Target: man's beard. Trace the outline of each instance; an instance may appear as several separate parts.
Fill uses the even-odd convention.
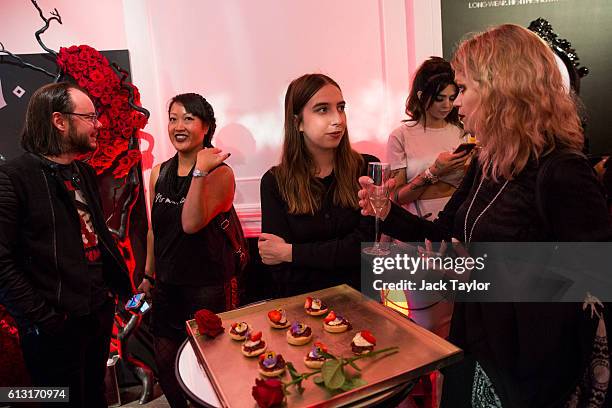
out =
[[[63,149],[64,153],[69,153],[84,154],[89,153],[95,150],[96,148],[91,146],[90,140],[89,133],[84,132],[78,133],[75,126],[71,123],[66,140],[65,140]]]

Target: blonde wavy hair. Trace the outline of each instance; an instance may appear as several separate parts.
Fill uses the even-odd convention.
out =
[[[474,132],[483,145],[478,158],[483,167],[483,174],[496,180],[501,176],[509,180],[521,172],[531,158],[536,160],[557,148],[570,148],[581,150],[584,143],[583,131],[574,99],[566,90],[552,50],[534,33],[518,25],[504,24],[490,29],[461,42],[451,62],[455,71],[477,83],[480,103],[473,113]]]

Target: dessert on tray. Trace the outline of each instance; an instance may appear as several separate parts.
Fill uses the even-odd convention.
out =
[[[308,296],[305,301],[304,306],[306,313],[313,316],[318,316],[327,313],[328,309],[327,305],[320,299]]]
[[[231,328],[228,334],[234,340],[240,341],[245,340],[247,334],[250,329],[250,326],[245,322],[236,322],[232,323]]]
[[[281,354],[277,354],[273,351],[269,351],[265,353],[259,356],[258,368],[261,375],[268,377],[274,377],[279,376],[284,373],[286,367],[286,363]]]
[[[265,341],[262,340],[262,331],[256,332],[249,332],[245,341],[241,347],[241,350],[244,355],[248,357],[252,357],[257,356],[265,352],[267,346],[266,345]]]
[[[268,312],[268,321],[273,328],[281,329],[289,326],[290,324],[287,318],[286,311],[283,309],[275,309]]]
[[[294,345],[303,345],[308,343],[312,338],[312,329],[307,325],[303,323],[299,322],[293,322],[291,326],[286,335],[288,343]]]
[[[376,344],[376,339],[369,330],[362,330],[355,335],[351,343],[351,347],[354,354],[358,355],[370,353],[374,348]]]
[[[340,315],[335,313],[332,309],[329,313],[324,320],[323,325],[324,330],[331,333],[341,333],[351,329],[352,327],[349,321]]]
[[[308,354],[304,358],[304,364],[309,368],[314,369],[318,369],[322,367],[326,359],[322,354],[322,352],[327,353],[327,348],[323,343],[319,342],[315,342],[312,348]]]

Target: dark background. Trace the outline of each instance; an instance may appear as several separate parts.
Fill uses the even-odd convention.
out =
[[[33,92],[43,85],[53,82],[53,78],[42,73],[29,68],[25,68],[19,65],[10,57],[4,57],[0,66],[0,78],[2,94],[7,105],[0,109],[0,153],[7,160],[15,157],[23,151],[19,146],[20,136],[22,130],[27,104]],[[57,71],[54,57],[49,54],[17,54],[25,61],[53,73]],[[115,62],[125,69],[130,70],[130,62],[128,50],[100,51],[111,62]],[[21,98],[17,97],[13,91],[18,85],[26,91]],[[129,76],[127,81],[132,82]]]
[[[529,23],[539,17],[548,20],[557,35],[571,42],[579,57],[581,65],[587,67],[591,73],[582,78],[580,96],[585,106],[587,115],[586,135],[589,139],[590,153],[597,154],[612,153],[612,133],[609,129],[609,122],[612,115],[612,109],[607,99],[612,93],[612,35],[609,30],[612,25],[612,0],[560,0],[548,2],[533,0],[520,1],[516,0],[498,1],[497,4],[508,4],[500,7],[482,7],[482,5],[490,5],[496,3],[487,1],[441,0],[442,14],[442,28],[444,57],[449,60],[457,43],[468,33],[482,31],[490,26],[506,23],[512,23],[527,27]]]

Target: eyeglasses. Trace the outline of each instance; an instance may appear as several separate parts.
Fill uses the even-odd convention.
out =
[[[97,113],[89,114],[78,113],[72,112],[60,112],[60,113],[68,115],[72,115],[82,117],[86,120],[90,122],[94,125],[96,125],[98,118],[99,117]]]

